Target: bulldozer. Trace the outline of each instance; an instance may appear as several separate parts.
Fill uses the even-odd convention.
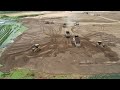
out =
[[[34,44],[32,47],[32,51],[35,52],[37,52],[41,50],[40,45],[41,44]]]

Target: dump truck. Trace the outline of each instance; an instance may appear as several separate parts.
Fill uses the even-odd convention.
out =
[[[66,31],[65,36],[66,38],[70,38],[70,36],[71,36],[69,31]]]
[[[65,22],[63,25],[63,28],[66,28],[67,26],[67,24]]]
[[[80,37],[77,35],[76,34],[73,38],[73,42],[76,47],[80,47],[81,43],[80,45]]]

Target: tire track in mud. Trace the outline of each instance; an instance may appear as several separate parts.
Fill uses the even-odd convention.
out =
[[[81,36],[81,48],[77,49],[75,47],[67,45],[72,41],[65,38],[66,37],[59,36],[59,37],[49,37],[51,38],[50,42],[44,43],[45,44],[40,44],[42,48],[40,52],[34,53],[33,53],[31,49],[31,45],[30,44],[27,48],[27,46],[24,47],[24,45],[18,46],[20,48],[17,48],[17,46],[14,48],[13,46],[13,51],[14,53],[9,54],[10,50],[9,52],[10,49],[7,50],[9,51],[5,53],[7,54],[3,54],[2,59],[4,60],[0,60],[0,64],[2,62],[4,66],[1,70],[5,71],[9,71],[9,70],[14,68],[15,67],[21,67],[27,64],[31,58],[33,58],[37,59],[37,57],[58,57],[56,56],[60,53],[63,53],[67,51],[70,51],[69,49],[73,49],[73,51],[71,50],[71,56],[75,57],[73,53],[75,52],[75,54],[80,55],[82,56],[82,58],[86,60],[87,59],[86,58],[91,60],[91,59],[95,59],[91,57],[93,56],[91,55],[95,55],[97,53],[103,53],[106,55],[104,56],[110,59],[108,60],[113,60],[117,61],[118,59],[116,54],[109,48],[106,49],[100,48],[95,47],[94,42],[90,42],[89,39],[85,38],[82,38]],[[18,50],[16,49],[20,50],[21,48],[21,52],[15,52]],[[77,60],[81,60],[81,58],[74,58]],[[97,62],[98,64],[103,63],[105,62]],[[94,62],[92,62],[93,65],[97,64]],[[35,33],[37,30],[35,32],[33,30],[31,34],[34,32]],[[46,29],[49,30],[49,29],[50,28]],[[29,36],[30,35],[26,36],[29,37]],[[56,42],[56,38],[57,38],[57,40]],[[83,53],[83,56],[81,54]],[[85,63],[81,64],[84,65],[84,64]],[[37,25],[36,27],[38,28]],[[28,43],[27,41],[26,43]],[[85,58],[83,57],[87,57]],[[66,64],[65,62],[64,64]],[[32,24],[31,25],[32,27]],[[25,48],[22,48],[23,47]],[[86,63],[87,65],[87,62]]]
[[[60,41],[57,41],[56,43],[53,43],[53,41],[47,42],[49,43],[41,44],[41,48],[42,48],[40,52],[32,52],[32,47],[27,48],[25,47],[23,48],[23,46],[20,47],[21,46],[18,46],[19,48],[17,49],[17,45],[14,50],[15,51],[11,51],[15,53],[9,53],[10,51],[6,54],[3,54],[1,58],[0,63],[4,65],[0,70],[4,70],[7,71],[15,67],[21,66],[19,67],[26,65],[30,58],[44,57],[48,57],[52,55],[53,56],[58,56],[56,55],[60,52],[65,52],[65,51],[67,48],[66,41],[64,42],[63,43],[65,43],[66,47],[62,46],[64,47],[60,47],[59,43],[60,45],[62,42],[61,41],[62,39],[63,41],[63,36],[61,40],[61,38],[61,37],[60,36]],[[23,50],[19,52],[15,52],[17,51],[21,48],[22,48],[24,49]]]
[[[91,40],[92,37],[96,38],[100,38],[101,40],[107,47],[103,48],[98,47],[101,49],[105,56],[109,58],[111,62],[112,61],[116,61],[120,60],[117,53],[111,50],[110,46],[115,47],[117,43],[120,43],[120,38],[115,37],[114,35],[101,32],[97,32],[97,33],[87,35],[87,38],[88,36]]]
[[[26,50],[20,52],[10,53],[12,54],[8,53],[7,55],[3,56],[4,62],[1,64],[8,63],[13,63],[14,60],[18,62],[14,63],[16,64],[10,64],[13,66],[5,66],[9,68],[11,67],[22,66],[23,66],[28,62],[30,58],[45,57],[50,57],[51,55],[56,57],[58,53],[59,54],[61,52],[63,53],[67,51],[68,48],[73,48],[73,46],[68,47],[70,46],[68,45],[71,41],[72,40],[67,41],[69,40],[64,37],[59,37],[59,39],[56,39],[59,41],[54,42],[54,40],[52,40],[49,42],[41,45],[41,49],[42,48],[40,52],[34,53],[32,52],[31,47],[26,49]],[[81,38],[81,48],[79,49],[84,49],[84,51],[82,53],[85,53],[83,54],[91,58],[92,58],[92,55],[96,53],[103,52],[105,55],[105,57],[108,57],[110,61],[116,61],[120,58],[117,57],[117,54],[110,50],[112,49],[108,48],[96,48],[94,45],[94,43],[89,41],[89,39]],[[78,52],[78,53],[75,51],[76,54],[82,54],[80,53],[82,52]],[[21,63],[23,63],[24,61],[24,64],[20,64]],[[20,60],[22,62],[17,61]],[[23,47],[22,45],[21,49]],[[18,65],[19,62],[20,65]],[[18,59],[16,58],[19,57]],[[97,63],[92,63],[95,64]],[[17,50],[16,48],[15,50]],[[18,49],[19,51],[19,48]],[[19,59],[20,58],[22,59]],[[9,62],[10,61],[12,62]]]

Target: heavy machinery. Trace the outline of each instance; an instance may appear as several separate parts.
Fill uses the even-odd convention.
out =
[[[70,36],[71,36],[69,31],[66,31],[65,36],[66,38],[70,38]]]
[[[45,20],[45,24],[54,24],[54,22],[46,21]]]
[[[98,47],[105,47],[105,45],[102,41],[98,41],[96,45]]]
[[[76,47],[80,47],[81,45],[80,41],[80,37],[77,35],[76,34],[73,38],[73,42]]]
[[[41,50],[40,45],[41,44],[34,44],[32,47],[32,51],[35,52],[37,52]]]
[[[75,25],[73,26],[79,26],[79,23],[77,22],[73,24]]]
[[[65,22],[63,25],[63,28],[66,28],[67,26],[67,24]]]

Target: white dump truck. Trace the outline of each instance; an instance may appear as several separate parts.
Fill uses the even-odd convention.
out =
[[[73,42],[76,47],[80,47],[81,45],[80,41],[80,37],[77,35],[73,37]]]

